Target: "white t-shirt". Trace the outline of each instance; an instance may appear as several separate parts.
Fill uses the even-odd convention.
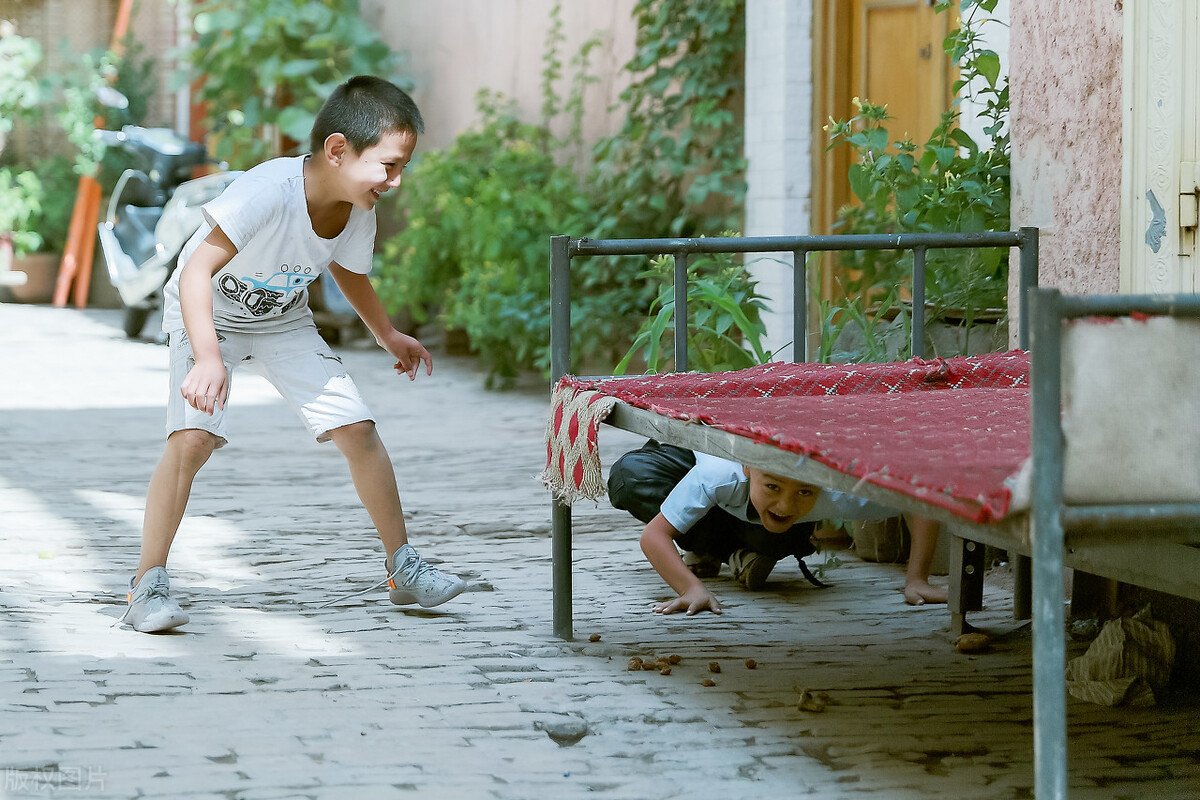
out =
[[[355,273],[366,274],[371,270],[376,226],[375,212],[353,207],[343,231],[333,239],[320,238],[312,228],[305,197],[303,171],[305,155],[268,160],[237,177],[222,194],[203,206],[205,221],[184,246],[175,270],[164,291],[163,331],[169,333],[184,329],[178,290],[181,267],[217,225],[238,249],[237,254],[212,278],[214,322],[218,329],[269,332],[289,330],[311,322],[307,288],[333,261]]]
[[[759,523],[758,513],[749,506],[749,480],[740,464],[696,451],[696,464],[676,486],[662,503],[660,511],[668,523],[680,533],[685,533],[711,509],[717,507],[744,521]],[[813,509],[796,522],[818,521],[832,519],[884,519],[895,516],[899,513],[886,506],[843,492],[822,488]]]

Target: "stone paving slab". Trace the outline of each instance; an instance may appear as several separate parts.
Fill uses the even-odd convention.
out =
[[[827,591],[810,588],[794,565],[780,564],[766,592],[747,594],[726,575],[713,582],[726,614],[661,618],[647,608],[668,592],[637,550],[638,523],[604,504],[575,507],[575,642],[551,636],[549,501],[534,477],[542,466],[546,397],[543,391],[486,392],[471,361],[437,356],[434,376],[411,383],[390,373],[386,354],[361,346],[343,348],[344,359],[374,409],[400,479],[412,539],[422,552],[469,580],[471,592],[437,610],[393,608],[382,590],[320,609],[331,598],[365,589],[382,577],[380,548],[335,447],[314,444],[264,381],[236,375],[231,441],[202,471],[170,563],[175,588],[193,619],[179,634],[149,637],[115,625],[137,555],[144,489],[161,450],[167,355],[160,345],[123,339],[117,312],[0,305],[0,797],[181,798],[603,797],[1025,798],[1033,795],[1029,628],[1011,620],[1011,598],[992,585],[974,622],[995,636],[991,652],[967,657],[952,649],[946,609],[902,604],[902,567],[864,562],[845,552]],[[1071,798],[1200,798],[1200,703],[1185,697],[1157,709],[1113,710],[1069,700]],[[607,428],[600,435],[605,464],[640,441]],[[627,669],[627,659],[680,655],[670,675]],[[801,689],[823,690],[832,701],[822,714],[797,708]]]

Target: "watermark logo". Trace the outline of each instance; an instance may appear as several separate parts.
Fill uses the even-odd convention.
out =
[[[102,768],[97,766],[81,767],[60,766],[56,764],[49,764],[38,767],[22,768],[4,768],[3,780],[0,784],[5,792],[18,792],[26,794],[80,792],[80,793],[104,791],[106,774]]]

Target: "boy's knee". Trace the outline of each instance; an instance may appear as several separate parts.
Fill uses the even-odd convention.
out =
[[[343,453],[350,450],[359,450],[363,448],[377,446],[381,443],[374,422],[369,419],[339,427],[330,431],[329,436]]]
[[[217,436],[207,431],[199,429],[184,429],[172,433],[168,440],[169,446],[175,449],[185,460],[202,464],[207,460],[219,445],[221,441]]]
[[[636,471],[629,468],[631,459],[636,454],[630,453],[617,459],[610,468],[607,486],[609,497],[614,507],[624,510],[631,510],[631,504],[636,503],[636,496],[634,492],[638,484]]]
[[[675,484],[656,480],[653,475],[647,475],[641,467],[638,451],[626,455],[616,461],[610,469],[607,485],[610,502],[615,508],[627,511],[641,522],[648,522],[658,514],[663,501]]]

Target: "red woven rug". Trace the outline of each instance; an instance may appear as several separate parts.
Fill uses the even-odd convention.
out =
[[[809,458],[866,482],[893,489],[977,523],[997,520],[1008,512],[1011,496],[1006,480],[1015,474],[1029,453],[1028,355],[1021,351],[972,357],[854,365],[771,364],[740,371],[710,374],[676,374],[587,381],[565,376],[556,390],[556,407],[582,392],[595,392],[665,416],[699,422]],[[571,468],[548,452],[548,467]]]

